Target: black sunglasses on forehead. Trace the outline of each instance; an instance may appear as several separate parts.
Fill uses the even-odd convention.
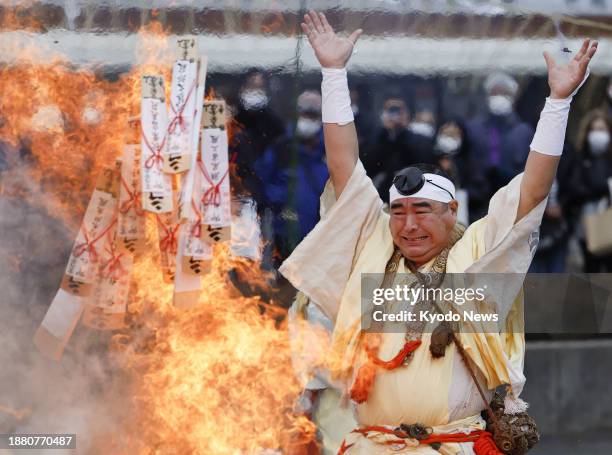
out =
[[[446,192],[454,199],[454,195],[449,191],[431,180],[426,178],[423,171],[415,167],[408,167],[398,172],[393,179],[393,184],[400,194],[404,196],[409,196],[418,192],[424,185],[427,182],[441,189]]]

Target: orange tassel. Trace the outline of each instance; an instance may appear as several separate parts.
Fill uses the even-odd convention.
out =
[[[388,361],[384,361],[377,357],[378,347],[378,342],[374,348],[366,344],[366,351],[369,359],[361,366],[358,372],[354,383],[350,391],[350,396],[353,401],[359,404],[367,401],[369,392],[375,381],[378,366],[386,370],[392,370],[397,368],[402,365],[408,355],[415,351],[421,344],[421,340],[406,341],[402,349],[398,352],[394,358]]]
[[[497,447],[492,437],[491,433],[484,431],[480,435],[480,437],[475,441],[473,449],[476,455],[504,455]]]
[[[343,455],[348,449],[354,445],[355,444],[352,444],[346,445],[345,440],[343,440],[342,443],[341,447],[339,448],[338,455]]]
[[[388,361],[384,361],[379,358],[374,354],[368,353],[369,360],[373,362],[377,366],[384,368],[386,370],[392,370],[397,368],[402,365],[408,355],[416,350],[421,344],[421,340],[416,340],[414,341],[406,341],[403,347],[394,358]]]
[[[376,366],[368,360],[365,364],[360,367],[354,383],[350,391],[350,396],[353,401],[357,403],[362,403],[367,401],[369,391],[373,385],[376,374]]]

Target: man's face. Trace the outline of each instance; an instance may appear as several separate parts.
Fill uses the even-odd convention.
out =
[[[439,254],[448,244],[452,230],[455,224],[458,204],[456,200],[452,200],[447,204],[423,198],[402,198],[392,202],[390,210],[390,229],[395,244],[406,258],[414,262],[416,266],[421,266]]]

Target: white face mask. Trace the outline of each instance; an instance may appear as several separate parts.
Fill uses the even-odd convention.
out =
[[[604,153],[608,150],[608,146],[610,141],[610,136],[609,132],[605,131],[592,131],[588,133],[587,139],[589,144],[590,150],[594,155],[600,155]]]
[[[310,138],[318,134],[321,129],[322,123],[320,120],[317,120],[308,118],[300,117],[297,122],[296,127],[296,134],[301,138]]]
[[[247,89],[242,92],[240,96],[241,102],[245,109],[248,110],[262,109],[266,107],[268,103],[269,99],[265,92],[265,91],[258,89],[251,90]]]
[[[457,153],[463,142],[459,139],[451,136],[445,135],[440,135],[437,139],[436,144],[436,148],[444,154],[453,155]]]
[[[494,95],[488,97],[488,107],[490,112],[495,115],[501,116],[505,116],[511,113],[513,108],[513,104],[512,99],[506,96],[500,95]]]
[[[435,132],[434,127],[428,123],[420,122],[414,122],[409,125],[409,129],[415,134],[425,136],[429,138],[433,137]]]

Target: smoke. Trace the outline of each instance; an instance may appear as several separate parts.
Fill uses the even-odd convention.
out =
[[[15,159],[16,150],[5,147],[11,154],[12,167],[0,174],[0,181],[4,193],[0,197],[0,327],[0,433],[76,433],[78,453],[92,453],[91,446],[95,434],[112,434],[117,431],[117,410],[125,409],[125,402],[120,407],[118,393],[125,382],[100,348],[100,336],[82,329],[76,331],[61,362],[57,363],[42,356],[34,346],[32,339],[59,285],[75,233],[40,207],[32,205],[16,194],[27,191],[30,196],[45,197],[39,186],[28,178],[28,164]]]
[[[0,157],[0,433],[76,433],[78,453],[145,453],[177,446],[190,448],[185,453],[233,453],[240,449],[277,448],[292,419],[287,412],[301,388],[292,374],[287,333],[280,325],[284,312],[258,297],[269,289],[269,278],[257,267],[261,259],[260,234],[255,206],[242,202],[239,217],[243,227],[232,233],[232,252],[245,258],[237,262],[227,249],[214,257],[212,271],[205,279],[199,308],[183,313],[172,306],[172,286],[160,283],[157,230],[150,230],[155,239],[148,244],[130,292],[130,327],[119,337],[78,325],[59,363],[42,356],[31,341],[59,287],[96,176],[103,167],[113,163],[124,142],[125,126],[139,99],[140,72],[168,72],[157,68],[139,67],[115,82],[100,80],[89,72],[59,66],[31,66],[2,68],[0,114],[7,120],[0,128],[0,156],[6,150],[6,167]],[[248,286],[250,298],[232,288],[229,282]],[[96,116],[83,109],[94,105],[102,120],[98,125]],[[143,55],[160,47],[156,42],[144,46]],[[1,140],[12,140],[13,147],[6,146]],[[98,89],[102,96],[87,96]]]
[[[47,359],[38,352],[32,340],[60,284],[77,232],[71,221],[60,221],[45,204],[47,196],[40,185],[30,178],[30,166],[36,165],[12,158],[10,168],[0,176],[4,194],[0,196],[0,366],[0,433],[68,433],[77,435],[77,453],[149,453],[152,448],[164,451],[176,447],[184,448],[183,453],[234,453],[241,448],[248,453],[258,453],[265,448],[275,448],[282,443],[284,431],[296,424],[288,412],[301,387],[293,376],[287,333],[279,324],[283,311],[266,304],[256,296],[243,298],[229,283],[243,280],[259,294],[267,289],[266,276],[255,266],[260,258],[258,222],[253,204],[241,203],[231,250],[243,258],[236,258],[226,252],[215,257],[197,308],[183,312],[172,306],[172,286],[159,284],[159,256],[155,246],[141,257],[130,302],[130,328],[121,334],[91,330],[79,323],[68,344],[60,363]],[[75,208],[75,217],[82,218],[82,210]],[[179,432],[188,425],[193,431]]]

